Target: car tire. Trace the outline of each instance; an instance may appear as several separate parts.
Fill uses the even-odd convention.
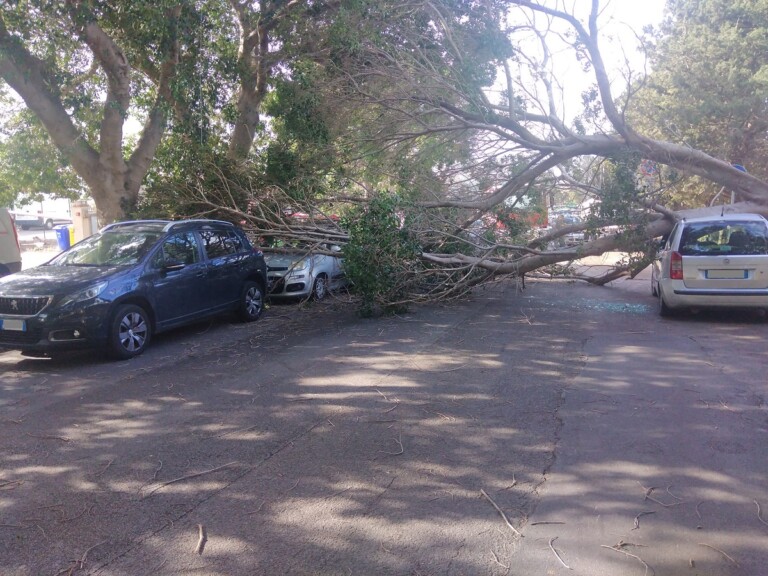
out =
[[[658,294],[658,303],[659,315],[666,318],[674,316],[675,311],[667,305],[664,299],[660,286],[659,286],[657,290]]]
[[[240,301],[239,316],[245,322],[252,322],[258,319],[262,314],[264,307],[264,292],[261,286],[257,282],[249,281],[244,284]]]
[[[312,298],[317,301],[324,299],[328,293],[328,286],[327,277],[324,273],[317,276],[314,282],[312,292]]]
[[[130,359],[143,353],[149,343],[152,333],[151,322],[147,313],[141,306],[126,304],[118,307],[113,316],[109,331],[108,350],[109,356],[116,359]]]
[[[54,224],[53,220],[49,219],[45,221],[44,225],[45,229],[50,230],[51,230],[54,228]]]
[[[651,294],[653,297],[657,297],[659,295],[658,290],[658,284],[654,278],[652,276],[651,281]]]

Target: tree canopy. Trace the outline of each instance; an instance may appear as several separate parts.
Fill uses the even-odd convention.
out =
[[[402,232],[385,227],[387,246],[397,236],[418,253],[418,267],[409,257],[402,271],[403,284],[388,291],[402,301],[451,296],[500,274],[518,275],[618,247],[635,255],[608,278],[640,267],[648,238],[665,233],[679,215],[675,210],[703,208],[722,190],[733,191],[740,203],[728,209],[767,212],[768,182],[761,162],[766,130],[766,0],[670,0],[663,26],[637,35],[653,71],[625,68],[619,76],[604,57],[603,13],[599,0],[566,9],[562,3],[531,0],[429,0],[404,3],[391,0],[314,0],[82,1],[13,0],[0,6],[0,78],[21,98],[29,113],[6,123],[0,153],[11,162],[21,149],[45,158],[28,164],[28,179],[19,171],[19,191],[46,183],[68,189],[84,183],[105,221],[142,211],[156,215],[213,215],[247,223],[257,237],[347,241],[351,230],[372,242],[368,247],[353,239],[349,248],[359,254],[377,246],[376,237],[351,224],[342,228],[332,214],[363,220],[389,206]],[[583,111],[575,117],[565,115],[563,103],[573,87],[561,84],[558,71],[575,66],[591,74],[594,84],[582,94]],[[584,222],[541,229],[548,209],[564,199],[592,206]],[[557,239],[581,230],[588,232],[580,246],[563,247]],[[298,227],[289,215],[298,209],[311,217]]]

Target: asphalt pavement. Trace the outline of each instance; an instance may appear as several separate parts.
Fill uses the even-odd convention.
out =
[[[753,314],[705,314],[666,320],[657,316],[646,274],[603,287],[568,282],[528,281],[525,291],[510,282],[478,290],[471,299],[375,320],[360,320],[343,298],[311,306],[273,305],[257,324],[244,325],[222,320],[159,336],[143,357],[115,364],[88,353],[57,361],[23,359],[15,351],[0,354],[0,575],[79,574],[106,576],[185,574],[226,575],[446,574],[632,576],[636,574],[721,576],[762,574],[768,562],[768,447],[765,321]]]

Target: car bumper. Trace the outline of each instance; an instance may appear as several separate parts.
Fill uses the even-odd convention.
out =
[[[307,297],[311,294],[312,284],[311,278],[306,276],[302,277],[286,277],[275,275],[269,275],[269,282],[270,286],[269,293],[269,297],[278,299],[283,298],[302,298]]]
[[[661,288],[664,296],[664,300],[668,307],[673,308],[763,308],[768,309],[768,289],[741,289],[737,290],[713,289],[687,289],[681,281],[672,283],[662,284]]]
[[[71,314],[41,314],[35,317],[17,318],[6,317],[0,332],[0,348],[44,353],[98,347],[106,344],[108,331],[109,309],[107,305],[95,305],[89,307],[86,315],[78,311]],[[23,322],[23,326],[18,326],[19,322]],[[9,324],[14,328],[8,329]]]

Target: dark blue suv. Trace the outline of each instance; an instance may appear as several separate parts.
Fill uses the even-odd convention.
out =
[[[236,312],[243,321],[256,321],[262,313],[267,285],[266,266],[261,252],[253,248],[243,231],[231,223],[212,220],[190,220],[176,221],[144,220],[112,224],[74,246],[44,265],[0,278],[0,347],[18,349],[29,355],[49,355],[58,351],[86,347],[104,347],[112,357],[122,359],[134,357],[144,351],[153,334],[221,313]]]

